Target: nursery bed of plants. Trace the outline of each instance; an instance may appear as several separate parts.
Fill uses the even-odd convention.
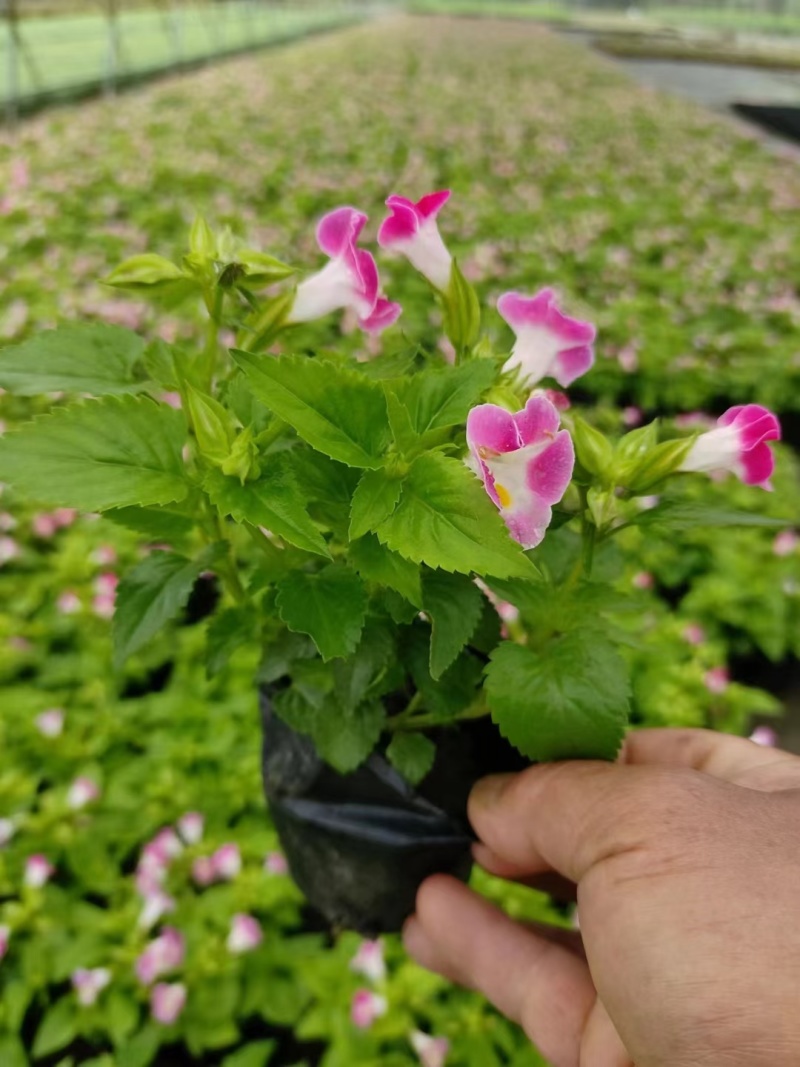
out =
[[[596,364],[570,391],[572,409],[612,439],[658,415],[668,437],[707,427],[731,405],[758,403],[775,410],[784,427],[771,494],[734,480],[692,479],[675,505],[642,496],[655,521],[630,521],[596,563],[606,590],[628,598],[615,626],[631,680],[633,722],[708,726],[748,733],[756,719],[782,711],[772,680],[800,657],[799,427],[800,309],[795,277],[800,171],[714,115],[634,86],[608,64],[532,25],[428,19],[389,20],[165,82],[118,99],[43,114],[0,140],[0,334],[9,346],[68,320],[109,323],[151,341],[190,348],[206,335],[201,305],[160,303],[101,283],[126,258],[149,251],[179,263],[196,213],[279,259],[315,269],[314,223],[337,205],[353,204],[372,216],[364,237],[374,238],[386,194],[454,190],[438,221],[466,279],[489,310],[502,292],[554,285],[570,311],[597,324]],[[328,929],[293,885],[262,799],[255,673],[263,650],[246,636],[209,644],[209,617],[221,596],[231,624],[237,610],[210,562],[191,573],[192,594],[156,636],[157,618],[127,636],[128,660],[114,662],[111,633],[119,575],[147,563],[132,525],[29,503],[23,485],[3,488],[0,506],[0,1061],[4,1067],[225,1065],[540,1067],[543,1062],[518,1031],[480,1001],[409,963],[394,936],[375,943]],[[450,353],[428,285],[397,258],[379,255],[382,285],[404,315],[377,340],[355,330],[355,316],[330,316],[308,327],[297,351],[382,358],[374,377],[421,346],[444,361]],[[61,389],[28,387],[19,369],[0,398],[3,431],[62,404]],[[533,893],[477,876],[477,885],[517,914],[568,924],[572,916]],[[554,576],[571,563],[571,532],[554,524],[531,558]],[[489,345],[507,351],[513,337],[500,315],[484,310]],[[179,542],[187,531],[170,515],[157,542]],[[280,647],[262,677],[280,677]],[[310,495],[325,480],[308,468]]]

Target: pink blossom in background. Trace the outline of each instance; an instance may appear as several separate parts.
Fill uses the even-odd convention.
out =
[[[148,930],[157,924],[163,916],[174,911],[177,905],[175,900],[160,888],[146,894],[143,899],[143,906],[138,919],[138,925],[141,929]]]
[[[77,509],[69,508],[58,508],[53,513],[53,517],[56,523],[59,528],[66,528],[72,525],[76,520],[79,513]]]
[[[200,887],[207,887],[216,881],[217,876],[214,864],[211,857],[197,857],[192,864],[192,878],[196,885]]]
[[[161,1024],[167,1026],[173,1025],[184,1010],[187,998],[187,989],[182,983],[158,983],[151,992],[150,1005],[152,1017]]]
[[[773,542],[772,549],[774,554],[779,557],[784,557],[792,554],[797,550],[800,545],[800,537],[794,530],[783,530],[776,535]]]
[[[233,880],[241,873],[242,863],[239,847],[234,843],[226,843],[216,850],[211,857],[216,876],[222,880]]]
[[[150,847],[158,854],[162,856],[165,862],[175,858],[181,854],[183,850],[183,845],[180,839],[174,830],[170,827],[166,827],[160,830],[146,848]]]
[[[118,560],[118,555],[116,549],[111,545],[105,544],[97,547],[91,554],[90,558],[93,563],[99,566],[113,566]]]
[[[75,614],[81,611],[82,605],[80,598],[74,591],[69,590],[61,594],[58,598],[56,605],[58,610],[61,614],[68,615]]]
[[[26,862],[24,872],[24,884],[29,887],[36,888],[42,888],[51,878],[55,872],[55,868],[43,854],[36,854],[29,857]]]
[[[181,932],[175,928],[167,926],[163,930],[160,936],[151,941],[137,959],[135,965],[135,972],[138,979],[141,983],[148,985],[164,975],[182,966],[185,956],[185,940]]]
[[[193,845],[199,843],[203,836],[205,820],[203,815],[198,812],[188,812],[179,818],[176,825],[179,834],[183,841],[187,845]]]
[[[500,511],[512,537],[527,549],[540,544],[552,518],[552,506],[561,500],[570,482],[574,464],[574,448],[569,432],[560,429],[560,415],[554,405],[543,396],[532,396],[522,411],[513,414],[496,405],[484,404],[471,409],[467,421],[467,442],[487,492]]]
[[[15,835],[16,831],[15,823],[12,819],[4,817],[0,819],[0,848],[5,847],[12,839]]]
[[[0,961],[2,961],[6,954],[7,954],[11,935],[10,927],[6,925],[0,925]]]
[[[379,940],[371,940],[365,939],[361,943],[356,953],[350,962],[350,969],[356,973],[360,974],[374,983],[382,982],[386,976],[386,966],[384,956],[383,943]]]
[[[268,873],[274,875],[287,875],[289,872],[289,867],[286,858],[281,852],[275,851],[268,853],[264,861],[264,870]]]
[[[160,394],[159,399],[168,406],[176,410],[182,409],[182,399],[180,393],[175,391],[165,391]]]
[[[37,729],[42,736],[52,739],[60,736],[63,730],[65,715],[63,709],[57,708],[51,708],[40,713],[34,720]]]
[[[731,471],[745,484],[769,489],[775,461],[768,442],[780,439],[781,433],[779,419],[770,411],[758,404],[733,406],[718,419],[716,428],[700,435],[694,443],[680,470],[688,472],[708,472]]]
[[[28,321],[29,315],[29,306],[25,300],[18,298],[11,302],[5,315],[0,332],[5,339],[12,339],[22,332]]]
[[[410,1042],[423,1067],[444,1067],[449,1053],[450,1045],[448,1039],[441,1037],[434,1037],[416,1029],[410,1036]]]
[[[404,197],[392,194],[385,202],[391,213],[381,224],[378,234],[378,243],[382,248],[396,251],[406,256],[411,264],[438,290],[445,291],[449,284],[452,265],[452,258],[444,243],[438,228],[437,216],[451,195],[449,189],[425,195],[416,203]]]
[[[19,546],[13,538],[6,536],[0,537],[0,566],[19,557],[21,551]]]
[[[263,931],[258,921],[252,916],[246,914],[238,913],[233,916],[230,929],[226,943],[226,947],[231,954],[240,954],[251,951],[263,941]]]
[[[688,623],[683,630],[683,636],[689,645],[697,646],[703,644],[706,640],[706,634],[704,629],[697,623]]]
[[[94,582],[94,595],[92,603],[93,613],[102,618],[110,618],[114,616],[116,605],[116,592],[119,581],[118,576],[111,572],[105,572],[97,577]]]
[[[626,373],[633,373],[638,369],[639,361],[637,350],[634,344],[629,344],[622,347],[617,354],[617,360],[622,370]]]
[[[8,512],[0,512],[0,532],[7,533],[16,528],[18,524],[17,520]]]
[[[680,414],[675,416],[674,421],[677,428],[682,429],[706,429],[714,425],[714,419],[706,413],[701,411],[692,412]]]
[[[18,157],[12,160],[10,164],[10,188],[15,191],[24,191],[29,187],[30,181],[30,175],[27,161]]]
[[[49,539],[53,537],[58,530],[59,526],[54,515],[49,513],[39,513],[34,515],[31,521],[31,528],[34,535],[41,539]]]
[[[622,419],[625,426],[629,428],[634,428],[641,425],[644,416],[641,408],[634,406],[628,406],[623,409],[622,414]]]
[[[776,731],[770,727],[765,725],[761,725],[756,727],[750,735],[750,740],[759,745],[767,747],[776,747],[778,743],[778,737]]]
[[[655,584],[654,578],[652,574],[648,572],[637,572],[632,579],[632,584],[635,588],[643,591],[653,589]]]
[[[100,790],[97,784],[87,777],[82,776],[75,779],[68,791],[66,800],[68,807],[74,810],[79,810],[100,797]]]
[[[730,682],[729,673],[725,667],[716,667],[707,671],[704,676],[704,683],[709,692],[713,694],[721,694],[725,692]]]
[[[354,994],[351,1001],[350,1019],[356,1027],[363,1030],[369,1029],[377,1019],[385,1015],[388,1009],[388,1003],[386,998],[366,989],[359,989]]]
[[[562,391],[548,388],[541,390],[536,390],[535,395],[543,395],[560,411],[564,411],[570,409],[571,403],[567,394]]]
[[[594,343],[596,331],[592,324],[568,317],[557,307],[555,291],[547,287],[531,298],[516,292],[508,292],[499,297],[497,310],[517,335],[512,352],[503,369],[508,372],[517,372],[525,387],[532,388],[545,377],[554,378],[564,389],[590,369],[594,362]]]
[[[95,1004],[99,995],[109,984],[111,980],[111,972],[106,968],[96,968],[92,969],[78,968],[72,973],[71,981],[79,1003],[83,1006],[88,1007]]]

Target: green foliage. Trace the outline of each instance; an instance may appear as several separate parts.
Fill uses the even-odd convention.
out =
[[[435,746],[430,739],[420,733],[397,733],[392,739],[387,749],[387,755],[389,759],[403,777],[413,784],[417,784],[423,780],[432,767],[435,757]]]
[[[482,614],[483,596],[475,584],[466,576],[440,571],[425,571],[423,583],[423,605],[432,622],[430,661],[430,675],[435,680],[439,680],[474,634]]]
[[[401,482],[399,478],[391,476],[382,470],[364,471],[353,497],[349,535],[350,541],[355,541],[376,528],[393,513],[401,493]]]
[[[354,650],[364,625],[367,601],[362,581],[350,568],[339,564],[331,564],[315,574],[297,570],[278,585],[277,605],[283,620],[290,630],[311,635],[324,660],[345,656]]]

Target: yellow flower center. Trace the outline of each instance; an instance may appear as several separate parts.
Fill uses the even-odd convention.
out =
[[[508,490],[502,485],[496,482],[494,487],[502,507],[505,508],[509,508],[512,503],[512,497]]]

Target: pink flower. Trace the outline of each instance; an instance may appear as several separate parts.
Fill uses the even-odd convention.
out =
[[[420,1061],[421,1067],[444,1067],[450,1048],[449,1041],[445,1038],[432,1036],[416,1029],[410,1036],[410,1042]]]
[[[559,411],[563,411],[567,410],[571,407],[571,403],[566,393],[558,390],[548,388],[536,391],[537,395],[540,393],[550,400]]]
[[[166,863],[180,855],[184,847],[181,841],[175,832],[171,827],[166,827],[161,830],[149,844],[145,846],[145,852],[149,847]]]
[[[527,549],[540,544],[552,517],[552,505],[561,500],[570,482],[574,464],[574,450],[569,432],[559,429],[560,416],[553,404],[543,396],[530,397],[523,411],[513,414],[496,405],[486,404],[471,409],[467,422],[467,440],[488,494],[500,510],[512,536]]]
[[[180,983],[158,983],[151,992],[150,1004],[152,1017],[162,1025],[169,1026],[175,1023],[183,1011],[186,1003],[187,995],[186,987]]]
[[[171,391],[165,391],[160,394],[159,399],[172,408],[178,410],[182,408],[182,399],[179,392]]]
[[[144,984],[148,985],[163,975],[180,967],[185,959],[185,940],[182,934],[174,927],[165,927],[161,935],[152,941],[138,957],[135,966],[135,972],[138,980]]]
[[[175,910],[176,906],[176,901],[159,887],[148,893],[144,897],[144,904],[137,923],[141,929],[150,929],[158,923],[163,916]]]
[[[65,714],[62,708],[52,708],[44,711],[37,716],[34,720],[36,727],[42,736],[53,739],[60,736],[63,730]]]
[[[116,610],[115,596],[94,596],[92,603],[92,610],[97,617],[104,619],[112,619]]]
[[[777,534],[773,542],[772,549],[774,554],[779,557],[784,557],[793,554],[800,545],[800,538],[796,532],[792,530],[783,530]]]
[[[46,856],[40,854],[36,854],[29,857],[26,863],[24,873],[24,884],[29,887],[36,888],[42,888],[50,879],[55,872],[55,869]]]
[[[441,237],[436,219],[440,211],[451,195],[449,189],[425,195],[416,203],[402,196],[392,195],[385,201],[391,213],[381,224],[378,234],[378,242],[381,247],[395,250],[405,255],[411,263],[436,289],[443,291],[448,288],[453,260]]]
[[[81,1005],[86,1007],[94,1005],[100,993],[111,982],[111,972],[106,968],[96,968],[92,969],[78,968],[72,973],[71,981],[78,1000]]]
[[[117,552],[113,546],[105,544],[97,547],[91,554],[90,558],[92,562],[100,566],[110,566],[116,563],[118,558]]]
[[[193,845],[198,843],[202,839],[204,828],[204,817],[201,813],[195,812],[188,812],[179,818],[177,825],[178,833],[186,845]]]
[[[95,578],[93,585],[95,593],[99,596],[114,596],[116,592],[119,582],[118,576],[112,572],[103,572]]]
[[[654,580],[653,575],[648,572],[637,572],[632,579],[632,584],[636,589],[643,590],[651,590],[654,586]]]
[[[225,843],[215,851],[211,859],[216,876],[222,880],[231,880],[237,877],[241,871],[242,865],[241,855],[238,846],[233,843]]]
[[[56,523],[59,528],[65,528],[73,524],[78,516],[78,510],[71,508],[58,508],[53,514]]]
[[[201,856],[196,858],[192,864],[192,878],[196,885],[200,887],[206,887],[214,882],[217,876],[213,860],[211,857],[205,857]]]
[[[398,304],[392,304],[381,297],[379,277],[374,259],[370,253],[357,247],[356,243],[368,217],[352,207],[341,207],[322,217],[317,229],[317,240],[320,247],[330,258],[329,263],[321,270],[307,278],[298,286],[292,308],[286,320],[288,324],[312,321],[339,309],[353,308],[363,329],[374,332],[388,327],[399,315],[401,310]]]
[[[267,873],[275,875],[286,875],[289,871],[288,863],[284,855],[276,850],[267,854],[264,863],[264,869]]]
[[[0,537],[0,566],[16,558],[20,555],[20,548],[16,541],[9,536]]]
[[[54,515],[49,513],[40,513],[33,516],[31,523],[32,532],[37,537],[41,539],[48,539],[53,537],[58,530],[59,526]]]
[[[0,512],[0,532],[9,532],[14,529],[15,529],[18,524],[13,515],[8,512]]]
[[[67,796],[67,806],[73,810],[79,810],[100,797],[100,790],[96,783],[87,777],[82,776],[75,779],[68,791]]]
[[[722,694],[728,687],[730,680],[727,669],[723,667],[716,667],[707,671],[704,676],[704,683],[709,692],[713,694]]]
[[[57,601],[57,608],[60,613],[67,615],[74,614],[80,611],[82,606],[81,601],[77,594],[73,591],[66,591],[60,595]]]
[[[754,743],[767,747],[775,747],[778,743],[778,737],[774,729],[765,725],[760,725],[754,729],[749,738]]]
[[[226,943],[226,947],[231,954],[241,954],[255,949],[263,940],[263,931],[258,921],[250,915],[238,913],[233,916],[229,933]]]
[[[11,931],[9,926],[5,925],[0,925],[0,962],[4,958],[8,951]]]
[[[357,1028],[365,1030],[370,1028],[376,1020],[386,1014],[388,1007],[387,999],[366,989],[359,989],[354,993],[351,1003],[351,1020]]]
[[[360,974],[375,983],[383,981],[386,976],[386,967],[384,958],[383,943],[379,940],[363,940],[360,945],[355,955],[350,962],[350,969],[356,973]]]
[[[14,821],[9,818],[0,818],[0,848],[5,847],[12,839],[15,835],[16,831],[16,827]]]
[[[769,489],[771,476],[774,470],[774,456],[767,442],[780,439],[781,431],[779,419],[763,406],[751,404],[731,407],[718,420],[715,428],[699,436],[692,446],[680,469],[689,472],[708,472],[731,471],[745,484]]]
[[[622,414],[623,422],[625,426],[631,428],[639,426],[643,420],[643,414],[642,409],[636,406],[629,406],[624,408]]]
[[[700,645],[704,643],[706,639],[706,634],[703,628],[698,623],[688,623],[683,631],[683,636],[687,643],[694,646]]]
[[[544,377],[552,377],[565,388],[590,369],[594,362],[593,344],[596,334],[595,327],[590,323],[571,318],[563,314],[556,305],[554,291],[547,287],[530,299],[516,292],[505,293],[498,299],[497,310],[515,332],[516,339],[511,356],[504,366],[504,371],[517,371],[525,386],[532,389]]]

